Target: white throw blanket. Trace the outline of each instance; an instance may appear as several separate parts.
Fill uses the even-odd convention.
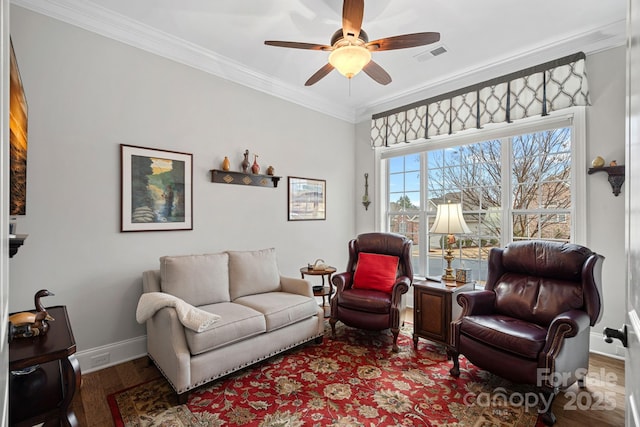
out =
[[[143,293],[139,300],[136,312],[136,319],[138,323],[143,323],[150,318],[160,309],[164,307],[174,307],[181,323],[186,327],[197,332],[202,332],[212,327],[214,323],[221,318],[219,315],[208,312],[193,306],[181,299],[172,295],[161,292],[151,292],[147,293]]]

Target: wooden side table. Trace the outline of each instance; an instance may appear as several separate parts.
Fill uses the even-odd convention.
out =
[[[461,307],[457,304],[456,297],[460,293],[474,290],[474,282],[458,285],[460,286],[448,286],[441,282],[423,280],[413,282],[414,290],[414,331],[413,336],[414,348],[417,348],[418,341],[420,337],[448,346],[450,339],[450,323],[458,317],[461,312]]]
[[[77,427],[78,423],[76,416],[70,406],[76,390],[80,387],[81,376],[79,363],[75,357],[76,346],[65,305],[46,308],[48,312],[55,320],[49,323],[49,330],[45,335],[26,338],[15,338],[9,345],[9,371],[17,371],[34,366],[39,366],[33,372],[23,375],[9,374],[9,417],[11,426],[32,426],[41,422],[46,426],[59,425]]]
[[[307,267],[302,267],[300,270],[301,276],[304,280],[305,275],[316,276],[320,276],[322,281],[322,286],[313,286],[313,290],[314,296],[322,297],[322,306],[324,310],[324,318],[330,317],[330,303],[331,297],[334,291],[331,279],[331,275],[337,271],[335,267],[328,267],[323,270],[314,270]],[[329,286],[325,286],[325,275],[328,279]]]

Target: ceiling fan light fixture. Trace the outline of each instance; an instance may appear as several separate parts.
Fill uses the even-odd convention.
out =
[[[377,39],[370,42],[367,34],[362,28],[364,12],[364,0],[343,0],[342,17],[342,27],[334,32],[329,45],[311,43],[278,41],[265,41],[266,45],[290,48],[324,51],[331,51],[327,62],[305,82],[305,86],[313,85],[336,69],[344,76],[350,79],[362,70],[377,83],[384,85],[391,83],[391,76],[377,63],[371,59],[373,51],[382,51],[412,48],[434,43],[440,41],[440,33],[434,32],[425,32],[406,34],[390,37]]]
[[[329,57],[329,63],[343,75],[350,79],[361,71],[371,60],[371,52],[363,46],[353,45],[349,45],[345,46],[339,47],[332,51]]]

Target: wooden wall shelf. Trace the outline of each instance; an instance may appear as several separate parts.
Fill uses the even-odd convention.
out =
[[[21,246],[23,245],[25,240],[28,236],[27,234],[18,234],[14,236],[16,237],[11,237],[10,239],[9,252],[10,258],[14,256],[18,251]]]
[[[613,193],[617,197],[620,193],[622,185],[625,179],[625,165],[620,165],[618,166],[613,166],[594,168],[589,168],[588,174],[593,174],[593,173],[602,171],[607,172],[608,176],[608,180],[611,185]]]
[[[277,176],[256,174],[218,170],[211,170],[211,182],[220,183],[255,186],[276,188],[281,177]]]

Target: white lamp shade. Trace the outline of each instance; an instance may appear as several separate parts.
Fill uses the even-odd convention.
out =
[[[362,68],[370,62],[371,58],[371,54],[369,50],[362,46],[350,45],[339,47],[332,51],[329,57],[329,63],[341,73],[348,78],[351,78],[362,70]]]
[[[466,234],[471,232],[464,219],[462,211],[462,205],[459,203],[448,203],[439,205],[438,204],[436,217],[433,225],[430,230],[430,233],[439,234]]]

